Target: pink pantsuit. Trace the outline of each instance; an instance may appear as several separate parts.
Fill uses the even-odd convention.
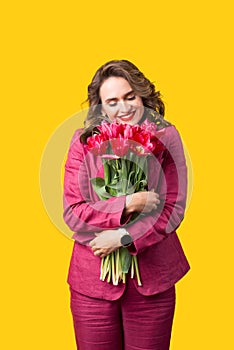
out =
[[[146,350],[151,349],[160,350],[169,349],[170,336],[175,302],[174,284],[186,274],[189,269],[189,265],[177,236],[176,230],[183,219],[186,202],[187,180],[187,169],[181,140],[178,132],[173,125],[165,128],[161,140],[165,146],[164,150],[149,159],[148,190],[155,190],[160,196],[160,208],[142,217],[134,223],[129,223],[129,218],[122,218],[125,202],[125,196],[111,198],[101,202],[88,179],[103,175],[103,170],[101,158],[89,153],[80,141],[79,137],[81,130],[76,130],[71,143],[65,167],[64,192],[64,220],[73,232],[75,241],[68,276],[68,280],[71,290],[71,304],[77,341],[80,350],[102,349],[119,350],[141,349]],[[128,248],[131,254],[137,254],[142,286],[137,286],[136,280],[128,279],[126,285],[122,283],[116,286],[110,283],[100,281],[100,257],[94,256],[88,242],[95,237],[94,233],[113,228],[125,227],[134,239],[134,243]],[[106,345],[111,339],[105,338],[104,325],[106,325],[106,332],[111,333],[111,338],[115,339],[116,344]],[[114,328],[114,322],[121,322],[121,327]],[[85,326],[85,320],[90,320],[90,325]],[[150,304],[153,311],[147,311]],[[90,327],[93,321],[96,327]],[[138,309],[139,304],[145,306]],[[103,337],[99,336],[98,328]],[[109,327],[106,320],[110,320]],[[92,338],[91,343],[87,340]],[[105,314],[107,309],[109,313]]]

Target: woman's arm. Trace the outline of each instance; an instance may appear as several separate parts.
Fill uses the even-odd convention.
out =
[[[65,167],[64,184],[64,220],[73,232],[83,234],[98,232],[107,229],[111,229],[120,227],[125,224],[129,219],[129,217],[123,217],[122,214],[125,207],[125,196],[117,197],[113,197],[107,200],[100,200],[92,201],[90,198],[90,193],[89,189],[90,183],[89,175],[87,172],[86,160],[84,148],[79,138],[81,130],[77,130],[74,135],[71,142]]]
[[[162,166],[164,175],[161,180],[157,189],[161,203],[161,212],[155,210],[127,227],[126,228],[134,240],[134,244],[129,249],[133,254],[138,253],[150,246],[158,243],[167,237],[167,235],[175,231],[183,219],[186,204],[187,188],[187,168],[182,144],[180,136],[174,125],[167,128],[169,140],[166,157]]]

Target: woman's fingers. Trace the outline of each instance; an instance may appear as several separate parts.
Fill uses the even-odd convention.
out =
[[[98,257],[102,258],[106,256],[112,252],[114,250],[112,249],[97,249],[93,250],[95,256],[100,256]]]
[[[95,256],[98,256],[103,257],[109,254],[113,251],[117,249],[121,246],[120,239],[120,234],[118,230],[104,230],[97,234],[95,234],[96,236],[89,244]]]
[[[145,200],[144,202],[144,206],[142,211],[146,213],[148,213],[152,211],[152,210],[156,210],[157,208],[160,203],[160,201],[158,193],[152,192],[154,191],[150,191],[143,194],[144,198],[141,199]],[[146,193],[146,197],[145,195]]]
[[[97,256],[98,256],[102,253],[100,249],[96,249],[98,250],[92,250],[94,251],[94,255]]]
[[[145,191],[141,192],[138,192],[134,193],[130,199],[127,195],[126,200],[126,206],[125,208],[127,213],[138,212],[145,212],[147,213],[155,209],[155,205],[159,204],[160,202],[158,193],[157,193],[153,191]]]

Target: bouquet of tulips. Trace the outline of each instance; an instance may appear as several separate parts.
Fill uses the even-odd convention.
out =
[[[135,192],[147,190],[147,157],[162,150],[163,144],[159,141],[160,131],[158,133],[156,124],[146,120],[140,125],[118,124],[115,122],[110,123],[103,121],[100,125],[96,127],[96,132],[87,139],[87,148],[97,156],[101,156],[104,168],[104,178],[97,177],[90,179],[93,187],[100,199],[104,200],[114,196],[119,196],[132,194]],[[122,247],[103,258],[101,262],[101,269],[100,278],[103,282],[107,277],[107,281],[116,285],[122,280],[124,284],[126,280],[126,276],[131,266],[131,277],[134,278],[134,271],[136,274],[139,287],[141,283],[137,257],[130,254],[127,248]],[[136,216],[132,215],[131,222],[136,219]]]

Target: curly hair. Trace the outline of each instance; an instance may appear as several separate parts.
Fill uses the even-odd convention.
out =
[[[163,101],[162,101],[160,92],[155,90],[155,85],[149,81],[139,69],[134,64],[127,60],[111,60],[100,67],[96,72],[91,82],[88,87],[88,97],[86,101],[89,105],[89,110],[84,123],[84,128],[81,137],[81,142],[86,142],[87,137],[92,134],[96,127],[101,121],[106,119],[106,117],[102,115],[101,108],[101,101],[99,92],[101,86],[105,80],[111,77],[121,77],[127,80],[136,95],[141,97],[144,107],[146,107],[142,120],[143,121],[146,117],[152,121],[153,121],[159,118],[163,119],[165,111],[165,107]]]

